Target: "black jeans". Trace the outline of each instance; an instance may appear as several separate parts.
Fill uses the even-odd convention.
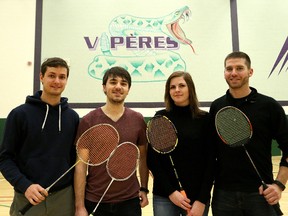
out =
[[[268,204],[264,197],[257,192],[254,193],[236,192],[227,191],[214,189],[212,201],[212,210],[213,216],[277,216],[272,206]]]
[[[100,203],[95,213],[94,212],[94,216],[140,216],[142,215],[141,210],[140,201],[138,197],[136,197],[136,198],[117,203]],[[97,203],[86,200],[85,201],[85,205],[86,209],[88,212],[88,214],[92,213],[97,204]]]

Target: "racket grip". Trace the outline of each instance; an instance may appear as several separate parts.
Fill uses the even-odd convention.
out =
[[[281,211],[279,203],[276,203],[278,204],[272,205],[272,206],[274,210],[275,211],[277,216],[282,216],[283,214],[283,212]],[[263,188],[264,190],[268,188],[268,187],[265,182],[262,182]]]
[[[23,208],[19,210],[18,214],[21,215],[25,215],[25,213],[33,206],[30,202],[26,204]]]
[[[182,189],[181,191],[180,189],[180,193],[186,198],[187,198],[186,192]],[[189,210],[191,209],[187,209],[187,214],[189,214]]]

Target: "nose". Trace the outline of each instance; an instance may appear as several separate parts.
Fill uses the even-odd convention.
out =
[[[115,86],[117,88],[121,88],[121,83],[119,82],[117,82]]]
[[[236,69],[233,69],[231,73],[231,75],[237,75],[237,73]]]

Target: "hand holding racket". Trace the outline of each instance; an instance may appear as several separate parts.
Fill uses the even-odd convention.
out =
[[[88,165],[93,166],[97,166],[107,161],[111,153],[116,147],[119,142],[119,135],[116,129],[112,126],[108,124],[98,124],[88,129],[81,135],[77,141],[76,146],[77,155],[79,159],[77,162],[64,173],[48,187],[45,189],[47,192],[62,178],[77,165],[80,161]],[[19,215],[23,215],[33,206],[30,202],[19,211]]]
[[[264,190],[268,188],[267,184],[264,181],[261,176],[250,155],[245,146],[250,140],[252,136],[253,132],[252,126],[249,119],[242,111],[235,107],[231,106],[226,106],[218,111],[215,117],[215,124],[217,132],[222,141],[226,144],[231,147],[237,147],[242,146],[261,182],[263,186]],[[278,215],[283,215],[283,214],[278,204],[272,206],[277,214]]]
[[[146,133],[148,141],[151,145],[153,149],[157,152],[161,154],[169,154],[169,157],[177,180],[179,185],[181,195],[182,194],[186,199],[187,197],[186,193],[184,190],[181,183],[171,155],[168,153],[171,153],[176,147],[178,143],[178,140],[177,131],[173,123],[165,116],[163,116],[157,115],[150,119],[150,120],[147,125]]]
[[[102,200],[106,194],[110,187],[114,180],[115,181],[124,181],[128,179],[133,175],[136,170],[140,153],[138,147],[134,144],[130,142],[126,142],[119,144],[116,149],[112,152],[108,160],[106,165],[106,169],[108,173],[111,178],[111,180],[99,201],[90,216],[93,216]]]

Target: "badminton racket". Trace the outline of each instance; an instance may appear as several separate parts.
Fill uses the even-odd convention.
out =
[[[177,131],[174,125],[166,116],[156,115],[148,121],[146,131],[147,138],[153,149],[157,152],[161,154],[169,154],[169,157],[177,180],[179,185],[180,191],[180,192],[183,196],[187,198],[186,192],[183,188],[181,183],[176,169],[171,155],[168,153],[171,153],[176,147],[178,143],[178,138]]]
[[[111,185],[114,181],[124,181],[128,179],[133,175],[136,170],[138,163],[139,155],[139,151],[138,147],[134,144],[130,142],[126,142],[119,144],[115,150],[111,153],[107,162],[106,167],[107,172],[111,178],[111,180],[99,201],[93,211],[89,216],[93,216],[102,200],[106,194],[109,189]]]
[[[251,138],[253,133],[253,129],[249,119],[242,111],[235,107],[231,106],[226,106],[218,111],[215,117],[215,122],[216,130],[219,136],[224,143],[231,147],[237,147],[241,146],[244,148],[245,152],[251,163],[263,186],[264,190],[268,188],[267,184],[265,183],[245,146],[249,142]],[[279,204],[272,205],[277,215],[283,215],[281,210]]]
[[[107,161],[112,151],[116,148],[119,141],[119,135],[116,129],[112,126],[108,124],[98,124],[91,127],[84,132],[78,139],[76,145],[76,150],[78,158],[79,158],[73,166],[71,167],[56,180],[48,187],[44,190],[48,191],[70,171],[77,165],[80,161],[88,165],[93,166],[97,166]],[[19,215],[23,215],[34,205],[29,202],[19,211]]]

